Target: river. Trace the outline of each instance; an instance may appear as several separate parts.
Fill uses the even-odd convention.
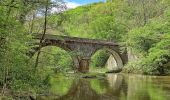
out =
[[[52,84],[51,85],[51,92],[57,96],[41,96],[36,99],[41,100],[170,100],[170,76],[150,76],[127,74],[107,74],[104,78],[100,78],[86,79],[74,77],[64,77],[59,76],[54,78],[50,80]]]

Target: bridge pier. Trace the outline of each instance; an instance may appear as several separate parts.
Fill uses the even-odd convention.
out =
[[[90,60],[89,58],[83,58],[79,60],[79,66],[78,71],[84,73],[85,73],[89,72],[89,68]]]

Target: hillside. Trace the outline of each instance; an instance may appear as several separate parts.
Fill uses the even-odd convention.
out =
[[[58,15],[54,14],[49,18],[57,20],[49,20],[51,25],[56,26],[56,30],[62,32],[61,35],[76,36],[76,37],[91,38],[111,40],[117,42],[121,44],[123,48],[126,46],[129,54],[129,60],[134,62],[128,64],[124,71],[129,72],[142,73],[151,74],[168,73],[169,67],[163,67],[169,60],[170,53],[169,48],[169,39],[170,31],[168,27],[169,23],[169,3],[164,1],[156,1],[152,0],[148,3],[140,1],[136,1],[131,3],[121,0],[123,1],[115,1],[104,3],[97,3],[83,6],[70,10]]]

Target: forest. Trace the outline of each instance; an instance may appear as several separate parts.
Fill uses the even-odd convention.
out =
[[[1,96],[6,97],[13,98],[14,95],[34,95],[40,93],[45,93],[49,92],[49,88],[51,85],[50,81],[51,77],[59,73],[65,73],[75,71],[73,61],[70,55],[74,55],[74,52],[68,52],[58,47],[52,46],[46,47],[39,50],[32,57],[28,56],[28,53],[34,45],[35,39],[33,39],[35,34],[48,34],[84,38],[105,40],[115,42],[121,45],[121,51],[127,51],[129,59],[127,64],[123,68],[121,73],[126,73],[148,75],[170,75],[170,0],[106,0],[106,2],[101,2],[80,6],[74,9],[67,9],[64,0],[0,0],[0,100]],[[105,51],[100,50],[91,59],[92,70],[99,69],[104,70],[106,62],[110,55]],[[41,48],[41,43],[43,43],[44,38],[42,35],[42,39],[39,41],[39,48]],[[58,9],[56,12],[52,12],[54,7]]]

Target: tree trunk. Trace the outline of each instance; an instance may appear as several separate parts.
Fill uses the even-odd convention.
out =
[[[38,52],[36,59],[35,66],[35,68],[37,68],[39,60],[39,57],[41,52],[40,49],[41,51],[43,41],[46,33],[47,25],[47,20],[48,6],[48,0],[47,0],[45,9],[45,13],[44,24],[43,34],[41,40],[40,38],[40,42]]]

